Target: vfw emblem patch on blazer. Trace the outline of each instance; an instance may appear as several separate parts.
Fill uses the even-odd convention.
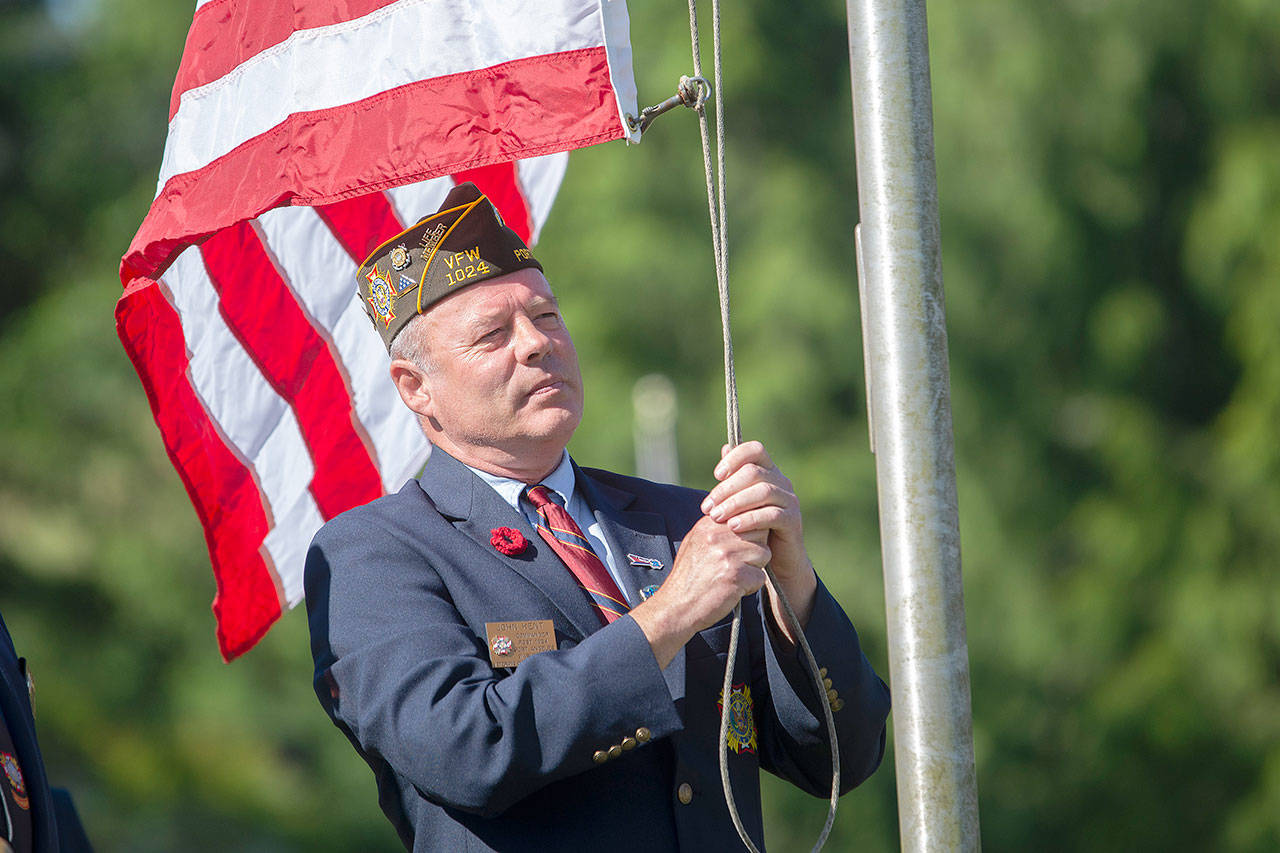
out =
[[[0,752],[0,764],[11,788],[12,795],[15,803],[21,808],[25,810],[29,808],[29,800],[26,794],[24,778],[20,768],[15,757],[7,752]],[[0,796],[0,803],[4,798]]]
[[[749,686],[742,684],[731,686],[729,701],[729,722],[726,736],[727,744],[736,753],[743,751],[754,753],[757,746],[757,741],[752,700]],[[719,710],[723,714],[723,691],[721,691],[717,704]]]

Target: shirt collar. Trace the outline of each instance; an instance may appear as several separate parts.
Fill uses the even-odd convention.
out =
[[[571,459],[565,449],[560,463],[552,473],[542,480],[541,484],[560,495],[564,502],[564,506],[568,507],[574,495],[576,479]],[[528,485],[522,481],[495,475],[467,465],[470,470],[487,483],[512,507],[521,510],[519,499]]]

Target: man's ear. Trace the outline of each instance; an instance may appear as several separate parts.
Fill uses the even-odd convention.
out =
[[[390,374],[404,404],[421,417],[430,418],[433,414],[431,389],[426,372],[416,364],[406,359],[394,359],[390,366]]]

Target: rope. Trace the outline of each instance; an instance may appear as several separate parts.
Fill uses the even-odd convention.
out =
[[[741,444],[741,428],[731,330],[728,286],[723,105],[721,77],[720,0],[712,0],[713,28],[713,89],[715,101],[716,142],[714,179],[704,95],[700,96],[692,107],[698,115],[708,199],[709,216],[723,335],[727,433],[730,446]],[[769,565],[764,569],[772,591],[783,606],[788,625],[803,651],[824,715],[832,760],[832,782],[827,820],[813,849],[814,853],[823,847],[833,826],[838,804],[840,781],[839,752],[833,714],[818,665],[793,609]],[[731,708],[732,675],[737,656],[742,615],[741,601],[734,608],[722,693],[719,741],[719,766],[723,790],[732,822],[742,842],[751,853],[759,853],[744,828],[736,806],[728,771],[728,731]],[[696,0],[688,0],[694,80],[702,80]],[[687,90],[691,78],[681,78],[680,90]]]

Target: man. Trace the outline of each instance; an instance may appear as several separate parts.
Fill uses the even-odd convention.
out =
[[[37,739],[31,705],[32,681],[26,659],[18,656],[3,619],[0,616],[0,810],[0,853],[55,853],[59,851],[87,851],[91,849],[69,795],[64,789],[50,789]]]
[[[541,266],[473,185],[463,184],[430,216],[375,250],[356,275],[368,312],[392,355],[391,378],[434,447],[421,477],[394,494],[334,518],[315,536],[306,566],[306,591],[319,700],[375,772],[382,808],[413,850],[730,850],[740,846],[725,804],[718,768],[720,702],[731,704],[729,771],[738,810],[757,847],[763,847],[758,771],[763,767],[820,796],[830,791],[830,760],[821,701],[835,709],[845,790],[871,774],[883,754],[888,692],[867,663],[847,618],[817,579],[804,549],[800,510],[790,484],[755,441],[724,450],[711,494],[576,466],[564,450],[582,415],[583,391],[575,350]],[[815,691],[773,592],[760,593],[770,563],[829,681],[827,696]],[[743,634],[730,697],[720,696],[733,605],[743,600]]]

